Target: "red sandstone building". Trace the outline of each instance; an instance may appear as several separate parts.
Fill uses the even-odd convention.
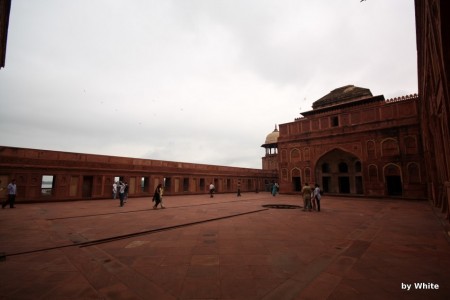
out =
[[[313,110],[301,113],[302,117],[290,123],[281,124],[279,132],[276,130],[268,136],[265,143],[266,155],[263,159],[263,169],[277,168],[279,172],[280,191],[287,193],[299,192],[303,184],[307,183],[311,184],[318,183],[326,193],[337,194],[373,196],[381,197],[390,196],[418,199],[426,198],[425,168],[423,164],[420,125],[418,115],[418,96],[414,95],[386,101],[383,96],[373,96],[370,90],[349,85],[336,89],[313,103]]]
[[[372,96],[368,90],[354,87],[352,92],[347,90],[350,86],[337,89],[315,103],[311,111],[302,113],[303,117],[281,126],[268,136],[263,147],[267,150],[263,160],[263,170],[247,170],[236,168],[123,158],[3,147],[0,152],[1,179],[4,183],[13,176],[19,178],[19,195],[28,195],[32,200],[41,197],[42,176],[54,174],[54,194],[74,199],[86,196],[105,197],[109,194],[109,185],[117,176],[134,182],[135,195],[147,194],[156,183],[168,177],[172,193],[191,193],[204,192],[203,182],[214,181],[222,191],[230,191],[243,182],[247,190],[264,189],[271,180],[280,180],[281,192],[296,192],[301,184],[317,182],[329,193],[374,196],[393,196],[405,198],[427,198],[448,217],[450,204],[450,93],[449,89],[450,41],[450,2],[438,0],[415,0],[419,95],[386,101],[383,96]],[[5,66],[6,46],[11,0],[0,0],[0,68]],[[364,93],[358,97],[357,91]]]
[[[424,151],[424,161],[426,169],[426,180],[428,187],[428,199],[446,215],[448,220],[450,216],[450,94],[449,86],[450,74],[450,2],[439,0],[415,0],[416,14],[416,25],[418,68],[418,81],[420,104],[419,110],[420,114],[422,138]]]
[[[129,183],[129,197],[150,197],[158,184],[162,183],[165,187],[165,195],[207,194],[209,190],[209,184],[213,182],[218,193],[236,193],[238,184],[242,192],[259,192],[267,189],[275,178],[273,172],[256,169],[168,161],[65,152],[9,147],[0,147],[0,179],[4,187],[12,178],[16,178],[18,191],[18,202],[54,201],[86,199],[103,199],[112,197],[112,186],[114,182],[120,180]],[[0,198],[6,198],[4,189]]]

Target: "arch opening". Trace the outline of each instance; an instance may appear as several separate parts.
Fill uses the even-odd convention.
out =
[[[317,161],[315,171],[316,179],[326,193],[339,194],[363,194],[364,192],[361,160],[353,154],[340,149],[333,149],[325,154]]]

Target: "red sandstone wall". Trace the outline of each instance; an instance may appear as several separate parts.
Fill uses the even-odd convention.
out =
[[[280,135],[278,142],[280,157],[281,191],[296,192],[295,177],[301,177],[301,183],[318,183],[322,186],[326,183],[324,177],[329,177],[329,192],[340,195],[347,185],[349,190],[343,194],[383,197],[394,194],[395,184],[391,177],[399,177],[401,181],[401,198],[425,199],[427,190],[417,106],[418,97],[407,97],[402,98],[366,104],[329,111],[299,119],[294,122],[280,125]],[[348,174],[339,174],[338,167],[340,161],[349,166]],[[321,172],[323,163],[330,164],[334,169],[326,173]],[[361,170],[356,172],[355,165],[358,161],[361,165]],[[334,117],[338,117],[338,126],[332,126]],[[414,172],[414,179],[409,176],[411,170]],[[341,177],[350,177],[346,179],[341,182]]]
[[[420,114],[422,129],[422,138],[427,171],[427,184],[429,188],[428,197],[434,206],[439,208],[446,218],[450,220],[450,94],[449,86],[450,76],[450,2],[434,0],[415,0],[418,65],[419,94],[421,99]]]
[[[139,197],[152,196],[156,185],[166,178],[167,182],[166,195],[193,194],[208,193],[209,182],[214,182],[218,192],[228,192],[233,193],[237,191],[237,185],[240,184],[242,192],[252,192],[265,190],[265,186],[274,180],[273,172],[255,169],[166,161],[76,153],[9,147],[0,147],[0,178],[5,186],[13,178],[17,179],[18,192],[17,201],[47,201],[89,199],[99,199],[111,197],[112,185],[116,176],[129,183],[130,189],[130,197]],[[51,175],[54,179],[50,194],[43,194],[42,185],[43,175]],[[141,178],[147,178],[148,183],[142,191]]]

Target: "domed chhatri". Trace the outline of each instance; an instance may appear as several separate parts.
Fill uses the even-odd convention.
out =
[[[277,143],[279,135],[279,130],[277,129],[277,125],[275,125],[275,130],[274,128],[273,132],[269,133],[266,138],[265,143],[266,144],[272,144]]]
[[[278,170],[278,148],[277,150],[278,145],[279,131],[276,124],[275,125],[275,129],[270,133],[266,136],[265,142],[261,147],[265,148],[265,155],[262,159],[262,169],[265,170]]]

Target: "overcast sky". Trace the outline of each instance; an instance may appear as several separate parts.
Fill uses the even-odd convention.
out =
[[[11,8],[5,69],[0,69],[0,145],[74,152],[255,168],[261,168],[261,157],[266,154],[261,146],[277,124],[292,122],[301,112],[311,110],[312,103],[336,88],[351,84],[371,90],[372,94],[389,98],[417,93],[417,76],[414,0],[321,0],[80,0],[72,1],[50,0],[14,0]]]

